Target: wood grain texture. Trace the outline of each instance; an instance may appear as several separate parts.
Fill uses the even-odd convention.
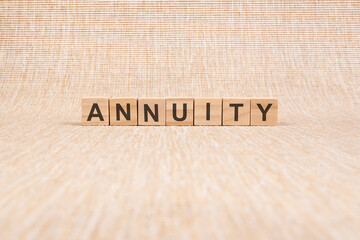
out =
[[[294,1],[191,1],[89,1],[1,0],[0,8],[0,239],[294,239],[359,239],[360,233],[360,68],[360,3],[354,0]],[[279,125],[275,127],[176,127],[105,126],[85,127],[80,125],[81,99],[85,96],[176,97],[279,97]]]

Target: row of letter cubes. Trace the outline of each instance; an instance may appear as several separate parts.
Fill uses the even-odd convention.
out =
[[[185,126],[194,125],[222,125],[226,126],[241,125],[273,126],[277,124],[278,114],[278,100],[267,98],[165,98],[102,98],[82,98],[82,125],[160,125],[177,126],[181,125]]]

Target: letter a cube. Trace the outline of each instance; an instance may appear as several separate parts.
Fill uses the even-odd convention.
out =
[[[108,98],[83,98],[82,101],[82,125],[109,125],[109,113],[108,102]]]

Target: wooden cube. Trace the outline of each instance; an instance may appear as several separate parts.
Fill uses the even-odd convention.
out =
[[[193,98],[169,98],[167,99],[166,100],[166,125],[171,126],[188,126],[193,125],[194,121],[193,112]]]
[[[108,98],[94,97],[95,98],[89,97],[91,98],[83,98],[82,101],[82,125],[88,125],[86,126],[95,125],[109,125],[109,109]]]
[[[161,125],[165,125],[165,99],[163,98],[139,98],[138,101],[138,125],[153,125],[157,126]]]
[[[195,98],[194,101],[194,125],[221,125],[222,123],[222,99],[220,98]]]
[[[278,99],[264,98],[260,98],[262,99],[251,99],[251,125],[262,126],[272,126],[277,125],[278,119]]]
[[[110,125],[118,126],[125,125],[137,125],[137,98],[112,98],[109,100],[110,118]]]
[[[223,125],[227,126],[242,125],[250,125],[250,99],[248,98],[223,98]]]

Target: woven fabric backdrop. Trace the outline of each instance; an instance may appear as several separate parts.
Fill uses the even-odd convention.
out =
[[[135,239],[262,239],[360,239],[360,2],[348,0],[199,1],[183,0],[179,1],[47,0],[0,0],[0,239],[107,239],[112,238]],[[150,97],[279,97],[279,127],[84,127],[80,125],[81,111],[81,98],[87,96]]]

